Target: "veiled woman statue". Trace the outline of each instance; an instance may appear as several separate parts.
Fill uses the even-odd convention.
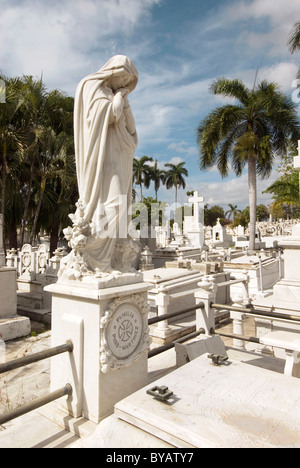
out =
[[[127,238],[127,230],[124,235],[124,228],[128,220],[128,209],[132,195],[132,166],[133,156],[137,143],[137,136],[134,120],[127,95],[135,89],[138,79],[136,67],[128,57],[116,54],[99,71],[84,78],[77,87],[74,110],[74,125],[75,153],[79,198],[75,215],[70,215],[74,225],[63,231],[73,251],[65,259],[61,267],[62,271],[67,268],[71,277],[79,277],[84,272],[91,271],[99,275],[112,273],[114,269],[112,262],[115,255],[116,243],[120,237]]]

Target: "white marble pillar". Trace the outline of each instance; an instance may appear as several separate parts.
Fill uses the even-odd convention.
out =
[[[157,294],[156,302],[158,313],[158,317],[167,313],[167,308],[170,302],[169,294],[163,290]],[[170,329],[168,325],[168,320],[163,320],[159,322],[158,321],[157,330],[159,333],[159,337],[165,338],[170,331]]]
[[[97,423],[112,413],[115,403],[147,384],[147,371],[148,351],[150,347],[148,320],[148,291],[151,285],[144,283],[136,283],[113,287],[101,288],[84,286],[75,282],[68,285],[58,283],[46,286],[45,290],[52,293],[52,346],[64,344],[68,340],[73,341],[74,349],[72,355],[62,355],[54,357],[51,364],[51,389],[55,390],[69,383],[73,386],[73,396],[62,401],[61,405],[63,410],[76,417],[82,416]]]
[[[211,303],[216,303],[216,286],[209,276],[205,277],[198,283],[199,289],[195,294],[196,305],[203,303],[205,308],[200,308],[196,310],[196,328],[198,331],[201,327],[205,330],[205,334],[210,335],[211,331],[215,329],[215,315],[214,311],[211,307]]]

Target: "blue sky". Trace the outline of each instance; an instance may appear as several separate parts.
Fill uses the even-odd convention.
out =
[[[135,156],[147,155],[157,159],[162,167],[164,163],[185,161],[189,172],[186,189],[179,190],[179,202],[187,202],[186,190],[198,190],[209,205],[218,204],[227,207],[228,203],[234,203],[243,209],[248,203],[247,172],[237,179],[232,173],[226,179],[222,179],[215,168],[208,172],[200,172],[198,162],[198,148],[195,136],[195,129],[206,115],[216,107],[225,103],[224,98],[210,95],[208,87],[216,77],[240,78],[251,88],[258,68],[258,81],[265,79],[277,82],[286,93],[292,93],[297,71],[300,66],[300,54],[291,55],[286,45],[289,33],[295,22],[300,20],[299,0],[73,0],[55,0],[48,2],[41,0],[1,0],[0,33],[0,69],[7,77],[28,74],[38,77],[42,75],[48,89],[58,88],[73,96],[81,77],[97,70],[114,54],[127,54],[135,63],[139,73],[139,85],[130,97],[140,141]],[[275,170],[270,179],[258,183],[258,203],[270,204],[271,197],[260,194],[274,179],[277,175]],[[159,193],[159,199],[172,203],[174,199],[174,191],[162,188]],[[144,194],[154,195],[151,189]]]

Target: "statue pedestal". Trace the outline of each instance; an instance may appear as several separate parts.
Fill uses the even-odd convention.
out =
[[[74,394],[61,402],[63,409],[74,417],[82,416],[96,423],[112,413],[115,403],[147,384],[147,362],[150,343],[148,327],[148,291],[152,285],[142,282],[134,282],[123,284],[126,276],[119,278],[121,285],[111,285],[103,288],[103,279],[94,278],[84,284],[74,281],[64,284],[58,283],[47,286],[45,290],[52,293],[52,346],[60,345],[68,340],[72,341],[74,347],[73,352],[59,355],[51,359],[51,391],[71,383]]]

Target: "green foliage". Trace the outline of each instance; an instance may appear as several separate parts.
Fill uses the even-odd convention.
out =
[[[288,42],[288,46],[292,54],[296,51],[299,51],[300,49],[300,22],[297,22],[293,27],[290,33],[289,39]]]
[[[151,180],[151,168],[148,163],[149,162],[154,160],[150,157],[148,156],[144,156],[140,158],[134,158],[133,161],[133,182],[140,186],[140,199],[141,203],[143,200],[143,196],[142,189],[143,185],[147,188],[149,188]]]
[[[165,180],[166,188],[169,189],[174,187],[175,189],[175,203],[177,203],[177,192],[179,187],[185,188],[186,186],[184,176],[188,176],[188,170],[184,167],[185,163],[186,162],[180,162],[182,163],[174,164],[168,163],[164,165],[169,169],[166,172],[165,176]]]
[[[281,92],[275,83],[268,83],[264,81],[258,85],[257,89],[249,90],[240,80],[229,80],[221,77],[212,84],[211,89],[213,93],[236,99],[237,104],[224,105],[211,112],[201,123],[197,129],[197,137],[200,148],[200,156],[199,161],[201,169],[208,169],[216,164],[223,177],[227,176],[229,169],[229,163],[231,162],[236,175],[241,175],[243,169],[248,162],[249,157],[255,157],[257,170],[259,175],[266,176],[270,174],[275,153],[279,151],[281,155],[286,154],[290,140],[286,137],[289,136],[293,141],[297,141],[300,135],[300,126],[295,104]]]
[[[225,216],[228,216],[229,219],[233,218],[232,219],[234,220],[236,216],[240,213],[241,213],[241,209],[240,211],[237,207],[237,205],[229,204],[228,205],[230,209],[227,212],[226,210]]]
[[[68,199],[69,210],[72,206],[71,194],[77,191],[77,187],[74,154],[73,129],[73,111],[74,99],[67,96],[59,90],[47,91],[42,80],[27,76],[12,78],[1,77],[6,85],[6,102],[0,105],[0,160],[1,182],[1,213],[5,215],[5,226],[4,233],[10,247],[16,247],[17,229],[21,234],[21,245],[24,238],[25,230],[30,231],[32,243],[40,227],[44,227],[48,233],[52,233],[53,229],[60,229],[64,228],[59,217],[61,203],[65,204]],[[53,203],[53,209],[48,211],[46,224],[42,221],[41,216],[50,199]]]
[[[250,221],[250,210],[249,206],[235,216],[233,221],[232,226],[235,227],[240,225],[246,228],[248,225]],[[264,204],[260,204],[257,206],[256,215],[256,220],[259,221],[267,221],[269,216],[269,209]]]
[[[300,208],[299,179],[299,172],[294,169],[293,162],[293,157],[294,151],[292,149],[290,154],[286,157],[278,169],[279,177],[263,192],[272,194],[273,202],[271,206],[271,211],[275,218],[283,218],[288,215],[293,216],[298,215]]]
[[[295,144],[300,138],[300,124],[295,102],[280,91],[278,85],[264,81],[250,89],[245,86],[240,80],[231,80],[224,78],[220,78],[213,82],[210,89],[213,94],[221,95],[235,100],[235,104],[229,104],[219,107],[210,113],[200,124],[197,129],[197,139],[200,149],[199,165],[201,170],[206,170],[216,165],[222,177],[228,176],[230,165],[237,176],[241,175],[244,168],[248,166],[250,221],[250,249],[255,249],[256,197],[256,179],[257,175],[264,178],[269,176],[273,168],[275,157],[279,156],[283,157],[287,152],[291,141]]]
[[[166,171],[159,168],[158,165],[157,160],[155,160],[154,166],[150,166],[150,180],[154,183],[155,195],[156,201],[158,198],[158,191],[160,187],[160,185],[165,183],[166,175]]]
[[[224,209],[220,206],[216,205],[209,208],[206,204],[204,211],[204,222],[205,226],[214,226],[219,218],[222,225],[224,225],[226,216],[225,217]]]

